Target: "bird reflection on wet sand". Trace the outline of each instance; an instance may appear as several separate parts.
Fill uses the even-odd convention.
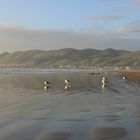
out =
[[[72,86],[69,85],[65,85],[64,89],[66,93],[70,88]]]
[[[44,90],[46,91],[51,88],[49,87],[51,86],[44,86]]]

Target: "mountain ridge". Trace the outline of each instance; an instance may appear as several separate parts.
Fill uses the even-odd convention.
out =
[[[140,67],[140,51],[130,52],[131,51],[122,50],[118,50],[110,48],[103,50],[93,49],[89,48],[81,50],[76,49],[72,48],[63,48],[65,49],[55,50],[51,50],[47,51],[41,50],[37,50],[19,51],[11,53],[5,52],[1,54],[0,55],[0,67],[5,67],[9,68],[13,67],[36,68],[43,68],[65,66],[77,66],[75,67],[84,66],[136,66]]]

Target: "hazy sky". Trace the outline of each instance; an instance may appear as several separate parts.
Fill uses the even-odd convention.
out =
[[[0,0],[0,53],[6,51],[10,52],[34,49],[51,50],[65,48],[75,48],[79,49],[90,48],[100,49],[111,48],[119,49],[136,50],[140,50],[140,0]]]

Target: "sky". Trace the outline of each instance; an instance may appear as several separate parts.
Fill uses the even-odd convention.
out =
[[[0,0],[0,53],[5,52],[9,52],[31,50],[55,50],[65,48],[85,49],[86,48],[100,49],[102,50],[108,48],[120,49],[133,51],[140,50],[140,0]]]

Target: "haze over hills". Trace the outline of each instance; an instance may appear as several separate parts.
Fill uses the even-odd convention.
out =
[[[123,50],[117,50],[109,48],[104,50],[88,49],[80,50],[69,48],[67,49],[63,49],[50,51],[36,50],[22,51],[11,53],[3,52],[5,53],[0,54],[0,67],[5,67],[12,68],[10,67],[16,68],[14,67],[25,68],[44,68],[66,66],[77,66],[75,67],[84,66],[136,66],[140,67],[140,51],[132,52],[127,51]]]

